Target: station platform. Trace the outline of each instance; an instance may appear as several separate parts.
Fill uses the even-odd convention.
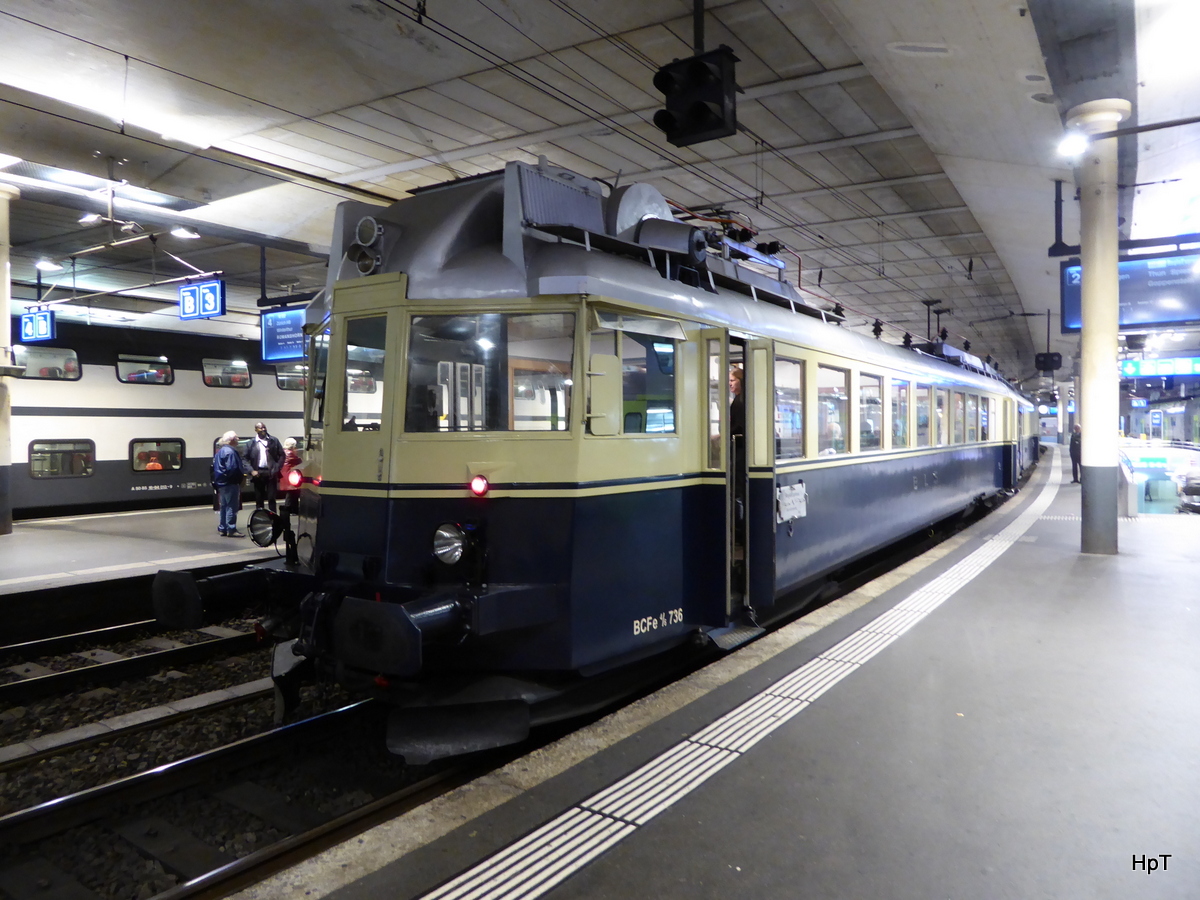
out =
[[[902,568],[567,738],[235,895],[240,900],[293,900],[612,898],[997,898],[1195,898],[1200,891],[1200,604],[1195,585],[1200,516],[1142,516],[1120,522],[1117,556],[1080,554],[1080,489],[1063,476],[1064,452],[1052,447],[1025,491],[990,516]]]
[[[207,506],[58,517],[14,521],[12,534],[0,535],[0,596],[33,590],[96,582],[154,573],[161,569],[185,569],[272,558],[276,551],[257,547],[246,538],[224,538],[216,532],[217,513]],[[239,527],[244,526],[248,513],[245,508],[238,516]]]

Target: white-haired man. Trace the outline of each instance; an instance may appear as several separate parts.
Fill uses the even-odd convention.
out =
[[[222,536],[244,538],[244,533],[237,531],[236,518],[240,503],[243,474],[242,459],[237,451],[238,437],[236,431],[228,431],[221,436],[212,464],[212,483],[218,495],[219,505],[218,531]]]

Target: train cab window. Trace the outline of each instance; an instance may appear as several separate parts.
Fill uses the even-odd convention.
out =
[[[949,413],[950,403],[949,390],[939,389],[936,393],[936,418],[937,434],[936,438],[938,446],[944,446],[950,443],[950,422]]]
[[[862,451],[879,449],[882,445],[883,413],[882,399],[883,387],[883,377],[864,373],[860,375],[859,396],[859,447]]]
[[[119,381],[132,384],[157,384],[168,385],[174,382],[173,369],[166,357],[154,357],[119,354],[117,363],[116,374]]]
[[[499,314],[414,316],[411,323],[405,426],[407,432],[491,431],[565,431],[569,428],[575,324],[574,313],[542,313],[538,314]]]
[[[620,334],[623,404],[623,433],[669,433],[675,431],[675,341],[657,337],[626,332]]]
[[[90,440],[70,440],[68,441],[32,441],[29,446],[29,467],[30,475],[35,478],[84,477],[93,475],[95,456],[95,443]]]
[[[966,397],[966,441],[970,443],[978,441],[978,419],[979,405],[977,395],[969,394]]]
[[[849,374],[847,370],[821,365],[818,368],[818,450],[823,456],[847,452],[846,435],[848,424]]]
[[[891,386],[891,416],[892,448],[904,448],[909,446],[909,383],[892,379]]]
[[[343,431],[378,431],[381,427],[385,397],[381,388],[387,355],[386,339],[387,317],[380,315],[347,320],[346,326],[346,376],[343,388]]]
[[[964,394],[960,392],[953,392],[952,417],[952,436],[951,441],[954,445],[964,443],[965,405]]]
[[[922,385],[918,384],[915,389],[916,433],[916,446],[921,447],[931,446],[931,429],[937,427],[930,417],[931,409],[931,394],[932,388],[928,385]]]
[[[140,472],[173,471],[181,469],[184,456],[184,440],[176,438],[170,439],[144,439],[131,441],[129,447],[130,460],[133,471]]]
[[[276,365],[276,383],[279,390],[294,391],[302,391],[306,389],[309,369],[307,364],[288,363]]]
[[[26,368],[20,377],[27,379],[65,380],[69,381],[77,380],[82,376],[77,354],[73,350],[51,347],[33,347],[17,344],[12,347],[15,364]]]
[[[804,362],[785,359],[775,359],[775,407],[776,459],[802,458],[804,453]]]
[[[238,360],[202,359],[202,375],[204,384],[209,387],[228,388],[251,388],[251,375],[246,362]]]

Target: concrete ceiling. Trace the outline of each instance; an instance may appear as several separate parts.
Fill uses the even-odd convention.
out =
[[[748,215],[764,240],[779,240],[793,251],[788,275],[818,301],[846,306],[850,326],[867,332],[876,316],[890,325],[884,340],[925,336],[928,299],[957,344],[994,357],[1011,376],[1029,376],[1034,351],[1045,349],[1048,308],[1054,349],[1072,355],[1075,341],[1058,338],[1058,263],[1045,255],[1053,236],[1054,181],[1073,177],[1053,155],[1062,127],[1055,72],[1063,72],[1061,47],[1047,41],[1046,6],[988,0],[706,0],[706,48],[728,43],[737,53],[739,135],[683,149],[671,147],[650,121],[661,100],[650,81],[659,66],[692,53],[691,0],[618,3],[589,0],[294,0],[289,5],[252,0],[58,0],[6,0],[0,13],[0,155],[161,192],[173,206],[120,207],[112,215],[157,235],[157,240],[75,257],[71,253],[123,236],[114,225],[80,226],[80,211],[108,212],[104,191],[15,176],[22,164],[0,170],[24,192],[12,209],[14,294],[32,300],[37,258],[67,259],[57,292],[133,288],[132,299],[92,298],[93,312],[114,306],[131,325],[168,326],[175,286],[142,286],[189,272],[168,253],[204,271],[224,271],[234,314],[216,329],[255,334],[261,247],[265,247],[268,296],[322,287],[334,205],[342,199],[394,199],[417,187],[542,157],[597,178],[647,181],[685,207],[722,206]],[[178,241],[165,231],[183,221],[197,228],[200,240]],[[1078,241],[1069,202],[1066,241]]]

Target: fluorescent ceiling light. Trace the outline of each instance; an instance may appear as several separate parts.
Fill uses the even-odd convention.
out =
[[[80,225],[93,225],[102,221],[104,217],[98,213],[93,212],[84,214],[78,221]]]
[[[195,229],[188,226],[178,225],[171,229],[170,234],[176,238],[185,239],[198,239],[202,236]]]
[[[1079,132],[1072,131],[1067,133],[1060,142],[1057,148],[1058,154],[1065,157],[1072,158],[1080,156],[1086,151],[1089,141],[1087,136]]]
[[[21,158],[9,155],[0,154],[0,169],[6,168],[17,163],[22,162]]]
[[[35,267],[41,271],[50,272],[60,271],[63,270],[63,266],[53,260],[47,259],[40,259],[35,263]]]

